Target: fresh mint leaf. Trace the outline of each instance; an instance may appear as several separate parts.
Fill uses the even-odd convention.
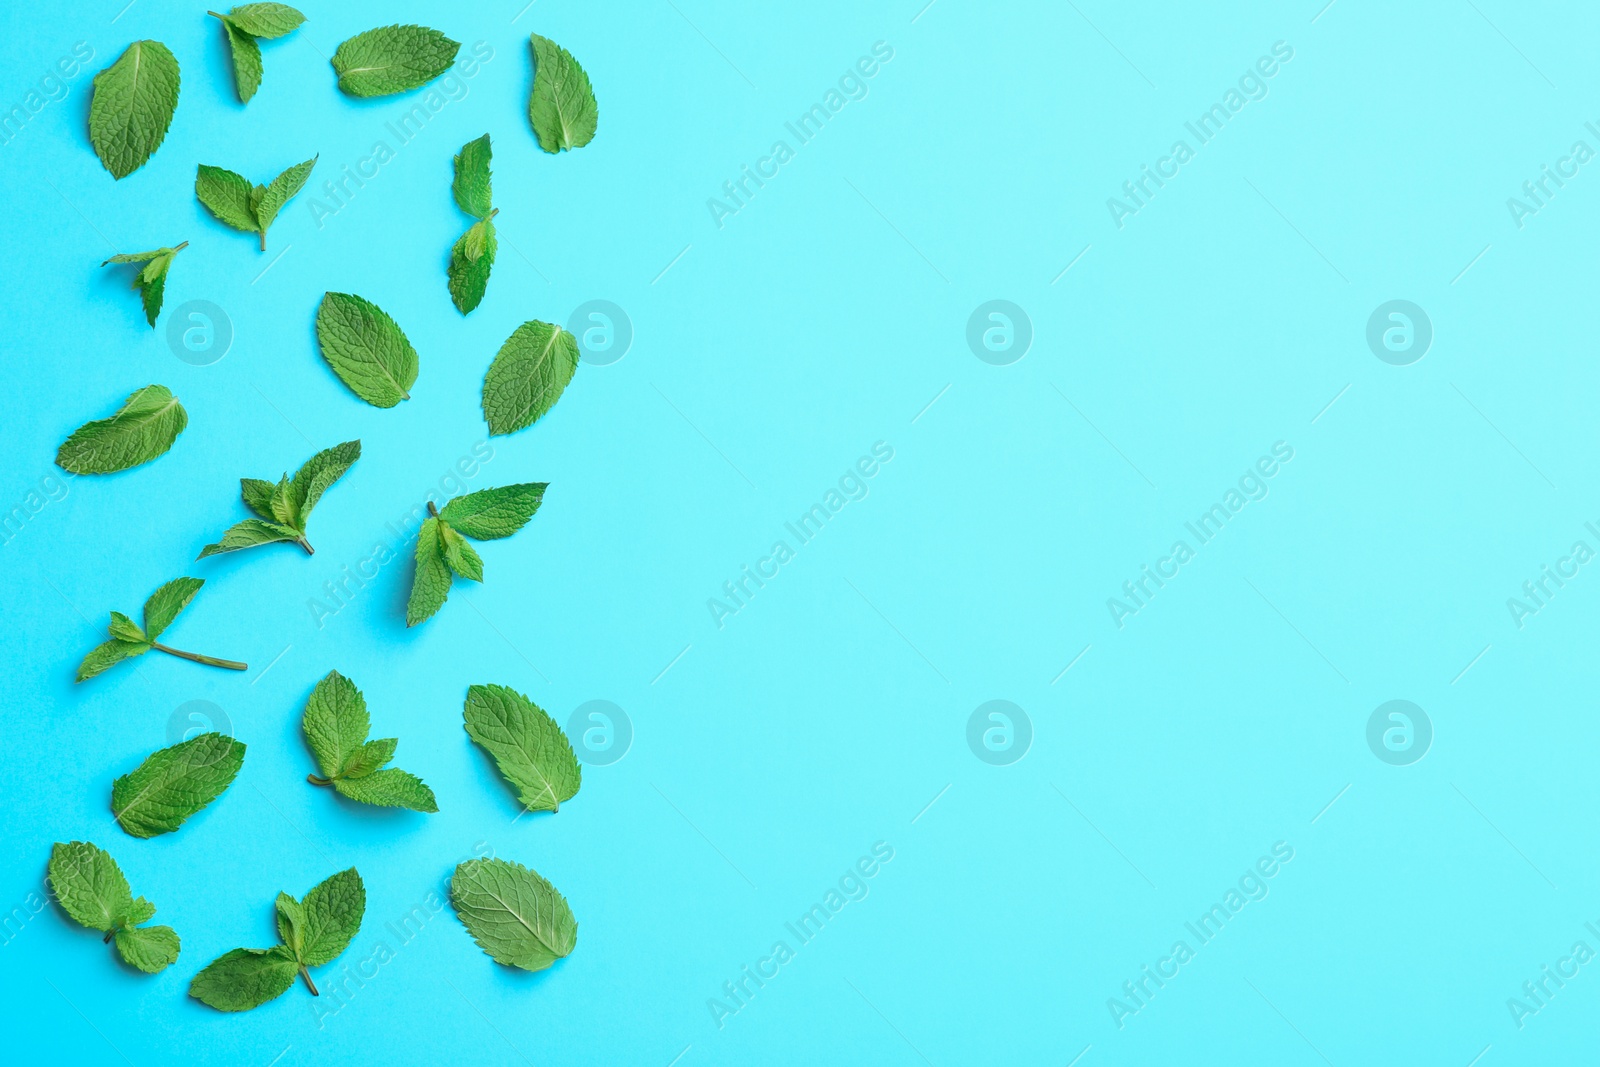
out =
[[[228,788],[241,768],[246,748],[243,743],[214,731],[152,753],[137,769],[114,780],[110,807],[120,826],[133,837],[146,838],[177,830],[186,819],[202,810]]]
[[[238,29],[254,37],[272,39],[284,36],[296,29],[306,21],[304,14],[289,5],[271,2],[245,4],[232,8],[226,16],[217,16],[231,23]]]
[[[463,536],[441,520],[440,528],[442,539],[442,549],[446,563],[455,574],[469,580],[481,582],[483,577],[483,566],[481,558]]]
[[[397,769],[381,769],[393,756],[398,742],[394,739],[366,740],[370,725],[364,697],[351,681],[336,671],[332,671],[315,686],[302,717],[302,729],[322,774],[306,776],[313,785],[332,786],[343,795],[357,801],[384,806],[397,806],[430,813],[438,810],[433,792],[417,777]]]
[[[340,44],[331,62],[339,77],[339,88],[349,95],[363,97],[389,95],[419,88],[448,71],[461,45],[438,31],[415,25],[392,25],[360,33]]]
[[[259,44],[256,37],[240,28],[233,20],[219,15],[229,47],[235,78],[236,93],[241,104],[248,103],[260,88],[264,74],[264,64]]]
[[[327,292],[317,313],[316,328],[322,354],[332,369],[358,397],[377,407],[389,408],[408,398],[418,373],[418,355],[393,319],[371,302],[351,294]]]
[[[448,288],[454,304],[462,314],[468,314],[480,304],[485,294],[497,249],[497,240],[492,219],[499,209],[494,209],[489,216],[474,224],[453,246],[448,271]]]
[[[157,910],[144,898],[134,899],[127,881],[113,857],[90,842],[55,843],[48,868],[49,888],[64,910],[78,924],[105,933],[104,941],[113,941],[125,962],[146,973],[156,973],[177,960],[180,947],[178,935],[168,926],[140,928],[139,924],[148,921]]]
[[[258,234],[262,251],[266,250],[267,231],[286,202],[302,189],[319,157],[313,158],[282,171],[268,186],[254,186],[243,176],[225,169],[207,165],[198,165],[195,187],[196,196],[218,220],[233,228]]]
[[[522,483],[509,486],[485,489],[450,500],[439,516],[456,531],[477,540],[487,540],[507,537],[522,528],[539,508],[548,483]]]
[[[541,148],[549,154],[581,147],[591,142],[597,128],[598,106],[587,74],[572,55],[554,42],[534,33],[530,39],[535,69],[534,82],[529,105],[529,116]]]
[[[454,178],[452,190],[458,207],[465,213],[477,219],[487,218],[492,210],[491,179],[491,167],[492,149],[488,133],[466,144],[454,158]]]
[[[92,146],[104,166],[118,180],[143,166],[164,140],[177,106],[181,82],[178,62],[169,49],[159,42],[144,39],[129,46],[116,62],[95,76],[89,115],[89,133]]]
[[[145,626],[141,628],[125,615],[112,611],[109,630],[113,639],[97,647],[88,654],[78,668],[75,681],[81,682],[126,659],[141,655],[153,649],[196,662],[241,671],[249,669],[244,663],[184,651],[161,644],[156,640],[193,598],[205,582],[200,579],[182,577],[164,584],[149,597],[144,607]]]
[[[217,1010],[231,1012],[250,1010],[283,994],[293,983],[300,968],[293,953],[281,945],[268,950],[234,949],[215,960],[191,980],[189,995]]]
[[[245,504],[263,518],[243,520],[227,530],[219,542],[203,547],[199,558],[269,543],[292,542],[299,544],[308,555],[315,553],[307,537],[306,526],[312,511],[325,491],[341,478],[360,456],[360,443],[357,439],[320,451],[300,467],[291,483],[286,473],[277,486],[260,479],[241,479],[241,489]]]
[[[79,428],[57,449],[56,464],[75,474],[102,474],[119,472],[148,462],[166,453],[187,425],[187,413],[168,389],[160,385],[150,385],[130,395],[116,414],[110,418],[92,421]]]
[[[514,862],[497,859],[474,859],[458,865],[451,882],[451,899],[458,916],[479,946],[496,962],[530,971],[541,971],[574,951],[578,924],[565,898],[550,882],[532,870]]]
[[[185,241],[174,247],[167,247],[147,252],[116,255],[105,261],[101,265],[138,263],[143,265],[135,274],[132,284],[133,288],[140,290],[143,305],[150,327],[154,327],[162,306],[167,273],[177,252],[188,246],[189,242]]]
[[[415,555],[416,566],[412,589],[407,606],[407,627],[412,626],[434,615],[446,602],[451,582],[451,572],[445,560],[440,529],[440,521],[436,516],[425,519],[420,529]]]
[[[366,899],[364,884],[354,867],[331,876],[316,886],[302,900],[303,917],[302,940],[297,956],[302,967],[324,966],[341,954],[358,932],[364,914]]]
[[[518,328],[503,345],[486,374],[482,394],[482,409],[492,435],[505,435],[530,426],[550,410],[563,393],[577,369],[580,351],[572,334],[558,326],[532,319]]]
[[[554,812],[579,791],[582,771],[566,735],[551,717],[527,697],[500,684],[470,686],[464,709],[465,727],[470,737],[490,754],[503,776],[516,790],[525,810]]]

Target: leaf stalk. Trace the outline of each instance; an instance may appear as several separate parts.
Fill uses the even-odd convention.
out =
[[[307,967],[303,963],[300,967],[300,973],[313,996],[319,996],[320,994],[314,983]]]
[[[248,665],[244,663],[190,652],[173,648],[153,641],[151,647],[157,650],[182,658],[207,665],[242,671],[248,670]]]

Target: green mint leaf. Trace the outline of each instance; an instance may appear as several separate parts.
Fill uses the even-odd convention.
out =
[[[288,477],[285,473],[273,488],[269,503],[269,509],[276,520],[286,525],[294,525],[298,523],[298,516],[295,509],[292,488]]]
[[[442,546],[445,562],[455,574],[469,580],[481,582],[483,575],[483,566],[481,558],[464,537],[441,520],[440,528],[442,539]]]
[[[490,162],[492,154],[490,137],[488,133],[464,145],[454,159],[453,195],[457,204],[463,212],[477,219],[486,219],[492,209]]]
[[[95,75],[89,115],[89,133],[92,146],[104,166],[118,180],[140,168],[163,142],[176,108],[180,89],[179,63],[168,48],[159,42],[146,40],[133,43],[114,64]]]
[[[295,529],[272,522],[258,519],[245,519],[226,530],[218,542],[204,546],[197,559],[265,544],[284,542],[297,542],[301,540],[301,534]]]
[[[566,50],[549,39],[533,34],[530,40],[535,68],[535,77],[529,105],[529,116],[541,148],[549,154],[581,147],[592,141],[597,126],[598,107],[588,76],[576,59]]]
[[[471,685],[464,707],[465,727],[470,737],[490,754],[503,776],[518,792],[519,799],[528,811],[554,811],[578,792],[581,782],[581,769],[567,737],[553,719],[527,697],[507,687],[496,685]]]
[[[148,638],[144,631],[127,616],[119,612],[110,612],[111,620],[109,631],[114,638],[137,643],[148,643]]]
[[[319,156],[289,167],[273,179],[266,187],[255,207],[257,226],[263,237],[263,245],[267,231],[283,206],[303,188]]]
[[[80,427],[57,449],[56,464],[75,474],[102,474],[120,472],[153,460],[168,451],[187,425],[187,413],[168,389],[160,385],[150,385],[130,395],[116,414],[110,418],[92,421]]]
[[[219,16],[229,45],[235,79],[236,91],[241,104],[248,103],[259,89],[263,78],[264,68],[260,47],[255,37],[241,28],[231,18]]]
[[[135,770],[114,780],[111,807],[118,824],[133,837],[146,838],[177,830],[187,818],[204,809],[231,784],[243,763],[246,745],[214,731],[153,753]]]
[[[246,505],[259,516],[270,521],[276,521],[276,516],[271,509],[271,500],[275,485],[268,481],[257,479],[241,478],[241,494]]]
[[[321,451],[309,459],[296,473],[291,484],[290,492],[299,522],[302,528],[324,492],[342,477],[360,456],[360,441],[356,440],[343,443]]]
[[[497,249],[497,242],[492,218],[485,218],[471,227],[453,246],[448,272],[448,288],[454,304],[462,314],[468,314],[480,304],[484,296]]]
[[[342,795],[354,801],[377,806],[398,807],[425,813],[436,813],[438,809],[434,793],[423,781],[408,772],[395,768],[386,768],[358,778],[341,778],[333,783],[335,789]]]
[[[366,777],[381,768],[392,759],[397,748],[398,740],[394,738],[367,741],[347,756],[342,769],[338,774],[339,778],[356,779]]]
[[[447,598],[451,582],[451,572],[444,558],[438,519],[430,517],[424,521],[421,527],[415,552],[416,567],[412,590],[407,604],[407,627],[412,626],[432,616],[442,607]]]
[[[166,276],[175,255],[188,245],[186,241],[175,247],[168,247],[146,252],[115,255],[101,265],[139,263],[143,265],[133,278],[132,287],[139,290],[149,325],[154,327],[162,306]]]
[[[264,2],[247,4],[231,8],[224,20],[230,22],[241,31],[254,37],[272,39],[284,36],[296,29],[306,21],[306,17],[293,7],[280,3]]]
[[[502,487],[485,489],[450,500],[439,516],[457,532],[477,540],[486,540],[508,537],[528,522],[539,507],[549,483],[523,483]]]
[[[324,778],[332,779],[341,775],[349,761],[363,746],[371,726],[363,695],[349,679],[334,669],[316,684],[308,700],[302,720],[303,733]]]
[[[179,936],[171,927],[163,925],[149,927],[125,927],[118,930],[114,937],[114,944],[125,962],[143,972],[152,974],[160,971],[178,960],[181,948]]]
[[[409,398],[409,389],[415,382],[418,371],[418,355],[393,319],[375,305],[357,295],[327,292],[317,313],[316,328],[322,354],[333,370],[358,397],[377,407],[389,408]]]
[[[286,947],[279,946],[269,950],[235,949],[214,960],[191,981],[189,995],[218,1010],[231,1012],[250,1010],[283,994],[293,983],[299,968],[294,956]]]
[[[419,88],[446,72],[454,61],[460,45],[438,31],[415,25],[392,25],[358,34],[340,44],[331,62],[339,77],[339,88],[347,94],[362,97],[389,95]]]
[[[204,580],[190,577],[180,577],[164,584],[147,599],[143,611],[145,636],[152,644],[163,633],[186,607],[204,584]]]
[[[81,926],[108,933],[125,920],[134,903],[128,882],[113,858],[106,852],[89,842],[54,843],[47,871],[50,890],[67,914]]]
[[[354,867],[331,876],[316,886],[302,899],[303,921],[300,946],[297,953],[300,964],[309,967],[326,965],[342,953],[358,932],[364,914],[366,899],[364,884]]]
[[[500,859],[478,859],[459,864],[451,881],[451,899],[457,914],[478,945],[496,962],[530,971],[540,971],[574,951],[578,924],[565,898],[548,880],[522,865]]]
[[[141,655],[149,651],[151,647],[150,643],[113,639],[94,648],[79,665],[75,677],[75,682],[81,682],[100,673],[124,660]]]
[[[516,329],[497,354],[485,377],[482,394],[482,409],[492,435],[508,434],[532,425],[557,402],[578,368],[579,352],[574,335],[558,326],[532,319]]]
[[[283,943],[297,959],[302,949],[305,925],[305,914],[302,904],[287,893],[280,891],[275,901],[276,920],[279,936]]]
[[[246,232],[257,232],[256,218],[251,203],[252,184],[241,175],[223,168],[203,164],[198,166],[195,187],[196,197],[218,220],[231,227]]]

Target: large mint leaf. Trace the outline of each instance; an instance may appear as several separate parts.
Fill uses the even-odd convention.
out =
[[[162,143],[174,115],[180,91],[180,66],[170,50],[158,41],[145,40],[132,43],[117,61],[94,77],[89,116],[89,133],[92,146],[106,169],[118,180],[140,168]]]
[[[294,982],[299,966],[293,954],[283,945],[267,950],[235,949],[214,960],[191,981],[188,994],[213,1008],[229,1012],[250,1010],[283,994]]]
[[[359,296],[328,292],[320,305],[316,322],[317,335],[323,356],[333,370],[357,396],[375,406],[389,408],[408,398],[418,372],[418,355],[394,320],[375,305]]]
[[[571,54],[551,40],[534,34],[530,40],[535,67],[535,77],[529,105],[530,119],[542,150],[552,153],[584,146],[591,141],[597,128],[598,106],[587,74]]]
[[[393,25],[367,31],[344,41],[337,50],[331,62],[339,76],[339,89],[350,95],[364,97],[388,95],[418,88],[444,73],[454,61],[460,45],[438,31],[415,25]]]
[[[522,865],[500,859],[476,859],[459,864],[451,881],[451,900],[458,915],[479,946],[497,962],[530,971],[542,970],[574,951],[578,924],[565,898],[548,880]]]
[[[471,685],[464,709],[465,727],[470,737],[490,754],[502,774],[515,789],[526,810],[555,811],[580,790],[581,769],[567,737],[551,717],[527,697],[507,687],[498,685]]]
[[[77,474],[102,474],[123,471],[153,460],[168,451],[187,424],[187,413],[168,389],[160,385],[150,385],[129,396],[119,411],[112,417],[87,423],[74,432],[58,449],[55,462],[64,469]]]
[[[540,505],[548,483],[522,483],[509,486],[485,489],[451,500],[439,515],[451,528],[464,535],[479,540],[504,538],[514,533],[529,521]]]
[[[345,950],[358,931],[364,914],[366,899],[364,885],[358,872],[353,867],[332,876],[315,886],[300,902],[304,917],[298,954],[300,963],[305,966],[321,966],[330,962]]]
[[[206,807],[232,783],[242,764],[246,745],[219,733],[211,732],[151,754],[135,771],[114,780],[111,806],[118,823],[132,836],[146,838],[178,829],[186,819]]]
[[[579,360],[579,352],[574,335],[558,326],[532,319],[516,329],[497,354],[486,375],[482,395],[482,409],[492,435],[508,434],[532,425],[555,404],[573,377]]]
[[[324,778],[331,779],[340,776],[351,758],[365,743],[370,727],[370,721],[363,695],[353,682],[335,670],[330,672],[316,684],[308,700],[302,720],[303,732]]]

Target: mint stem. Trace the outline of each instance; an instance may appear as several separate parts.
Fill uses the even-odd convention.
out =
[[[430,516],[435,518],[439,517],[439,512],[435,504],[430,500],[427,504],[427,509]]]
[[[307,968],[302,964],[300,968],[300,973],[313,996],[319,996],[320,994],[311,977]]]
[[[103,939],[103,943],[110,943],[119,929],[114,927],[113,929],[107,931]]]
[[[198,654],[169,647],[158,643],[152,642],[151,648],[182,658],[208,665],[241,671],[247,671],[249,666],[245,663]]]
[[[180,251],[188,246],[190,242],[186,240],[173,248],[173,252]]]
[[[305,550],[308,555],[314,555],[314,548],[304,536],[296,538],[296,542]]]
[[[225,20],[224,16],[216,12],[207,10],[207,15],[218,18],[220,20]]]
[[[260,232],[260,251],[264,253],[266,250],[266,234],[264,230]]]
[[[318,786],[331,786],[333,779],[329,778],[325,778],[312,774],[307,774],[307,781],[311,784]]]

